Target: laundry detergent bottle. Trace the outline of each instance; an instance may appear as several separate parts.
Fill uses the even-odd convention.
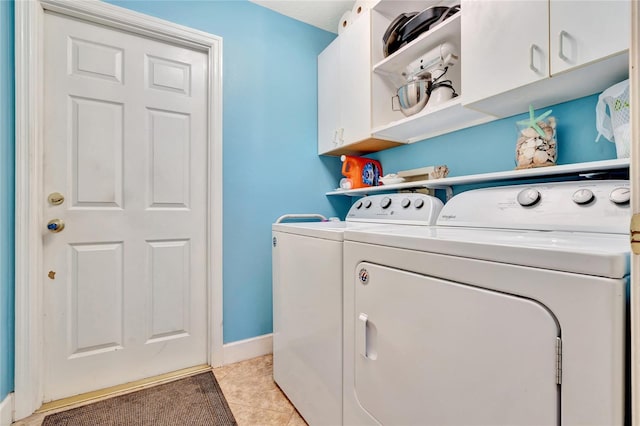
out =
[[[379,161],[366,158],[353,156],[341,155],[342,167],[342,175],[350,181],[352,189],[379,185],[379,179],[383,174],[382,167]]]

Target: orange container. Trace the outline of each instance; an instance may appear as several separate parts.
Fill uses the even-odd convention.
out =
[[[379,178],[383,175],[382,166],[378,161],[367,158],[343,155],[341,156],[342,166],[342,175],[350,180],[352,189],[379,185]]]

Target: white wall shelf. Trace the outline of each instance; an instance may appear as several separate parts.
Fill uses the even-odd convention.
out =
[[[452,177],[438,179],[418,181],[349,190],[336,190],[325,193],[328,195],[343,195],[357,197],[380,192],[417,188],[447,189],[457,185],[473,184],[496,181],[516,180],[530,178],[541,178],[562,175],[575,175],[629,168],[629,159],[615,159],[613,160],[606,160],[536,168],[498,172]]]
[[[458,12],[435,27],[424,33],[414,40],[389,56],[385,58],[373,66],[373,71],[383,75],[388,75],[401,74],[405,67],[419,57],[442,43],[447,41],[452,43],[456,46],[460,46],[461,30],[461,12]]]
[[[412,143],[465,128],[489,122],[497,118],[474,110],[462,107],[461,95],[445,103],[432,107],[428,104],[423,110],[416,114],[373,129],[373,133],[376,138],[408,143]]]

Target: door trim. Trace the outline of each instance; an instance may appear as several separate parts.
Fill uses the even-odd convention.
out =
[[[222,303],[222,94],[222,38],[203,32],[95,0],[17,0],[15,5],[16,187],[15,212],[15,285],[16,301],[15,334],[15,418],[20,419],[30,415],[42,404],[43,340],[42,242],[43,158],[43,26],[45,9],[84,21],[99,24],[205,52],[208,56],[208,86],[207,101],[209,112],[207,119],[208,158],[207,243],[207,267],[208,363],[215,367],[223,364]]]
[[[640,44],[639,40],[640,32],[640,5],[635,1],[631,1],[631,34],[629,74],[630,84],[630,112],[631,134],[630,177],[631,191],[631,207],[633,216],[640,213],[640,188],[637,184],[640,174],[640,109],[637,104],[640,99]],[[631,253],[630,305],[631,353],[631,416],[630,423],[635,426],[640,425],[640,287],[640,257]]]

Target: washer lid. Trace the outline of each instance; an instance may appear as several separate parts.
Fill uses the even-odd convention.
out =
[[[628,235],[553,231],[541,231],[436,227],[392,227],[388,226],[379,229],[347,230],[344,235],[345,241],[353,241],[412,250],[451,255],[483,260],[612,278],[622,278],[630,274]]]
[[[346,229],[361,229],[384,226],[384,225],[365,223],[353,223],[341,221],[330,221],[326,222],[307,222],[285,223],[276,223],[272,224],[272,231],[282,232],[292,234],[317,238],[328,239],[338,241],[343,241],[343,234]]]

